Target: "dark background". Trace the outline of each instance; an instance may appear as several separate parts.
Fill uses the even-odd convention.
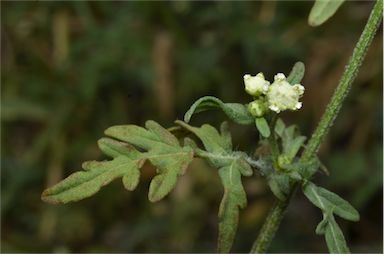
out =
[[[303,100],[303,109],[297,112],[280,114],[287,123],[297,123],[307,137],[313,131],[342,73],[373,6],[373,2],[346,2],[329,22],[317,28],[309,27],[306,20],[313,2],[264,1],[253,2],[2,2],[1,15],[1,84],[1,208],[2,216],[1,252],[215,252],[217,231],[217,213],[222,191],[217,172],[202,161],[194,161],[171,195],[154,205],[147,200],[147,189],[155,170],[149,165],[144,166],[140,185],[133,193],[125,190],[118,179],[94,196],[80,202],[57,206],[46,204],[40,200],[41,191],[79,169],[83,160],[104,159],[95,143],[106,128],[118,124],[143,124],[148,119],[154,119],[169,128],[175,118],[181,118],[190,105],[201,96],[212,95],[228,102],[249,102],[251,98],[245,93],[242,77],[246,73],[255,74],[262,71],[270,81],[277,72],[288,73],[295,61],[303,61],[307,69],[303,84],[306,90]],[[320,151],[320,156],[332,175],[317,174],[314,181],[341,195],[355,206],[361,214],[361,221],[354,223],[338,219],[353,252],[382,252],[382,152],[382,31],[381,27],[341,112]],[[270,252],[323,252],[327,251],[324,237],[315,235],[314,230],[322,215],[299,192],[293,200],[271,247]],[[241,213],[238,235],[233,248],[235,252],[248,252],[274,199],[262,180],[255,176],[245,180],[249,204]],[[257,145],[258,135],[254,128],[230,124],[236,148],[251,153]],[[222,113],[208,112],[194,116],[192,123],[198,125],[207,121],[216,126],[226,118]]]

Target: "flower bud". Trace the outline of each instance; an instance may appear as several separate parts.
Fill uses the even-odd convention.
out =
[[[284,155],[279,155],[278,158],[278,167],[282,169],[283,169],[288,165],[290,164],[290,161],[288,157]]]
[[[264,101],[262,100],[256,100],[248,104],[248,110],[251,114],[251,115],[255,117],[259,117],[263,116],[268,109]]]
[[[259,72],[256,76],[252,76],[248,74],[244,75],[245,91],[249,94],[253,96],[258,96],[262,94],[264,94],[268,91],[268,87],[270,84],[270,82],[266,81],[264,77],[263,73]]]

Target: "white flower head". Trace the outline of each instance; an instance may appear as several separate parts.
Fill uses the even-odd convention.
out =
[[[269,109],[278,113],[285,110],[296,110],[302,108],[302,102],[299,102],[299,98],[303,95],[304,91],[304,87],[299,84],[291,85],[286,79],[285,75],[281,73],[277,73],[279,74],[275,75],[273,84],[270,85],[267,93],[267,97]]]
[[[248,74],[244,75],[245,91],[249,94],[253,96],[258,96],[262,94],[266,94],[268,90],[270,83],[269,81],[265,80],[263,73],[259,72],[256,76],[252,76]]]

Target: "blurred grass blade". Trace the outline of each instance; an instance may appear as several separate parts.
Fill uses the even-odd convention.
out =
[[[335,13],[340,6],[341,6],[344,1],[345,0],[316,0],[316,1],[311,10],[310,13],[308,20],[309,25],[314,26],[318,26],[322,24],[335,14]]]

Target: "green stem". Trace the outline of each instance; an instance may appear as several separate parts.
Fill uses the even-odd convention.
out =
[[[253,244],[251,251],[251,253],[265,253],[271,242],[280,224],[280,223],[284,216],[287,207],[289,203],[290,197],[293,195],[289,195],[286,201],[277,200],[273,207],[270,211],[267,217],[265,222],[261,228],[259,236]]]
[[[318,150],[323,140],[333,123],[341,107],[344,100],[348,93],[362,63],[366,55],[368,49],[381,22],[383,6],[383,0],[378,0],[375,5],[372,11],[368,21],[354,49],[353,53],[338,85],[317,127],[308,143],[307,147],[302,156],[302,160],[309,160]]]
[[[374,36],[381,22],[383,7],[383,0],[378,0],[375,5],[364,29],[355,47],[352,55],[340,81],[317,127],[308,143],[307,147],[300,160],[305,162],[311,159],[317,152],[321,143],[331,127],[354,80],[363,61]],[[297,186],[295,183],[291,188],[289,197],[285,201],[278,200],[271,210],[264,224],[258,237],[254,243],[252,248],[251,253],[265,253],[273,238],[277,230],[284,215],[284,213]]]

